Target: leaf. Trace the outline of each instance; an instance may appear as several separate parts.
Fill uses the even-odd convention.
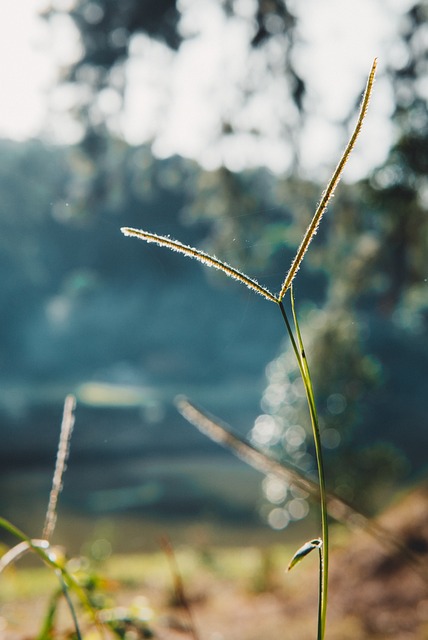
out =
[[[291,560],[288,566],[287,571],[289,571],[305,557],[315,549],[320,549],[322,545],[322,540],[318,538],[307,542],[298,549]]]

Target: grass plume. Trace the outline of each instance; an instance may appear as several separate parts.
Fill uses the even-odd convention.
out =
[[[367,82],[366,88],[363,97],[357,122],[353,132],[338,164],[324,192],[309,226],[303,238],[296,255],[282,285],[278,298],[280,302],[289,288],[296,274],[299,269],[305,254],[311,242],[317,231],[320,222],[329,202],[332,197],[341,177],[344,168],[354,147],[361,130],[367,111],[374,83],[377,64],[377,59],[374,59],[372,67]]]
[[[341,177],[344,168],[354,147],[361,130],[367,111],[374,83],[377,64],[377,59],[374,59],[363,97],[357,122],[349,141],[325,190],[309,226],[303,238],[290,268],[284,280],[279,295],[272,294],[268,289],[237,269],[223,261],[200,250],[182,243],[167,236],[163,236],[143,230],[123,226],[120,231],[126,236],[132,236],[173,250],[195,259],[210,267],[223,271],[228,276],[241,282],[260,295],[273,302],[281,303],[295,276],[300,267],[305,254],[317,230],[322,217]]]
[[[64,473],[69,452],[71,436],[74,424],[74,411],[76,402],[74,396],[68,395],[65,400],[57,456],[56,463],[45,521],[43,531],[42,538],[48,541],[51,539],[56,523],[56,513],[58,498],[62,488],[62,478]]]
[[[133,236],[144,240],[149,243],[154,243],[160,246],[164,246],[174,251],[176,251],[201,262],[206,266],[215,268],[224,272],[228,276],[241,282],[270,301],[277,302],[277,298],[266,288],[261,285],[256,281],[240,271],[215,257],[195,248],[183,244],[166,236],[162,236],[141,230],[126,227],[122,227],[121,232],[126,236]]]

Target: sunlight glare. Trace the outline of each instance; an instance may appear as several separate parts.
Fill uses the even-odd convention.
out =
[[[35,16],[34,0],[21,0],[17,2],[8,2],[0,3],[0,56],[3,62],[0,68],[0,85],[2,89],[2,98],[0,102],[0,137],[22,140],[37,135],[46,112],[46,101],[42,93],[54,79],[53,67],[42,50],[41,43],[43,28]],[[38,3],[41,9],[44,3]]]

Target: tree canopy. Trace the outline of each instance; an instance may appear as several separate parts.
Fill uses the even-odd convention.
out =
[[[186,24],[186,16],[190,9],[195,12],[195,7],[189,3],[173,0],[149,1],[128,0],[118,3],[111,0],[76,0],[68,11],[52,7],[43,14],[48,21],[65,14],[73,21],[79,36],[81,52],[77,60],[64,69],[61,82],[75,88],[73,110],[84,127],[85,134],[82,145],[92,155],[102,151],[103,145],[101,140],[109,128],[109,115],[103,114],[96,105],[98,96],[107,89],[111,89],[117,98],[117,109],[121,109],[129,80],[126,76],[126,66],[130,59],[132,48],[139,36],[143,35],[166,46],[172,52],[179,52],[183,45],[197,35],[198,25]],[[253,3],[238,2],[231,0],[219,0],[212,4],[228,25],[233,21],[242,24],[246,31],[247,60],[237,87],[240,97],[232,107],[228,106],[220,116],[221,121],[217,135],[221,137],[231,137],[237,128],[242,131],[242,118],[237,117],[245,104],[254,96],[267,89],[266,78],[271,77],[281,82],[285,79],[291,103],[295,104],[296,112],[302,114],[305,85],[294,64],[291,52],[295,36],[296,21],[285,0],[258,0]],[[258,135],[257,126],[251,123],[248,130],[249,135]],[[264,54],[251,63],[250,56],[251,51]],[[291,137],[295,123],[295,117],[287,132]],[[211,3],[200,3],[204,7]]]

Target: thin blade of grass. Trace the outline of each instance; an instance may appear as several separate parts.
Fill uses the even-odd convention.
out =
[[[213,441],[229,449],[240,459],[264,475],[274,475],[286,483],[291,483],[309,494],[311,498],[318,501],[320,496],[319,485],[308,477],[299,469],[288,462],[286,463],[278,460],[257,448],[226,424],[202,410],[184,396],[178,396],[175,401],[176,406],[181,415],[193,426]],[[352,528],[365,528],[369,523],[368,518],[333,493],[328,493],[328,509],[331,516],[339,522],[346,524]],[[378,534],[385,536],[385,530]]]
[[[166,236],[162,236],[145,231],[126,227],[122,227],[121,232],[126,236],[131,236],[139,238],[149,243],[154,243],[159,246],[163,246],[197,260],[201,262],[205,265],[220,270],[230,277],[239,281],[248,287],[272,302],[277,302],[277,298],[266,288],[261,285],[255,280],[219,259],[197,249],[183,244]]]
[[[54,628],[55,618],[57,613],[58,603],[62,593],[61,589],[53,594],[49,602],[48,608],[40,630],[37,636],[37,640],[52,640],[54,637]]]
[[[184,584],[179,567],[174,549],[168,536],[161,536],[160,543],[162,548],[168,561],[173,581],[175,598],[178,605],[182,607],[186,612],[188,619],[189,631],[194,640],[199,640],[199,637],[196,628],[193,614],[191,606],[185,592]]]
[[[367,111],[374,83],[377,64],[377,59],[375,59],[372,66],[367,82],[361,105],[358,119],[356,125],[343,154],[322,196],[319,204],[308,228],[299,247],[291,266],[285,278],[278,297],[278,301],[282,301],[286,292],[290,286],[300,266],[306,252],[311,242],[317,231],[320,222],[329,202],[333,195],[339,181],[344,168],[354,147],[361,130]]]
[[[13,547],[8,550],[0,559],[0,573],[2,573],[8,566],[17,561],[30,551],[34,550],[35,546],[45,550],[48,550],[50,546],[46,540],[42,539],[32,539],[31,543],[26,541],[22,541],[17,544]]]
[[[58,578],[60,582],[61,588],[52,597],[49,603],[48,609],[42,624],[41,629],[37,637],[37,640],[51,640],[55,637],[54,634],[55,630],[54,626],[58,608],[58,604],[61,596],[64,596],[74,625],[76,640],[82,640],[82,636],[75,608],[69,594],[69,589],[63,579],[61,574],[58,574]]]
[[[70,443],[74,422],[74,412],[76,401],[74,396],[68,395],[65,400],[56,463],[45,521],[42,536],[46,540],[50,540],[55,529],[58,498],[62,488],[62,480],[65,469],[70,447]]]
[[[78,620],[74,605],[71,599],[69,591],[69,587],[65,581],[62,574],[59,574],[58,577],[61,585],[61,589],[68,606],[73,622],[76,634],[77,640],[82,640],[82,635],[80,629]]]
[[[230,450],[240,459],[264,475],[271,474],[288,483],[292,483],[308,493],[312,499],[319,501],[319,487],[317,483],[306,477],[302,471],[277,460],[256,448],[244,438],[223,422],[197,407],[184,396],[178,396],[175,401],[176,406],[181,415],[193,426],[213,441]],[[405,543],[375,520],[371,519],[333,493],[327,491],[327,507],[330,516],[353,530],[358,529],[364,530],[384,546],[397,551],[402,554],[424,580],[428,583],[428,576],[423,562],[406,547]]]
[[[290,463],[286,465],[262,452],[241,436],[234,432],[231,428],[197,407],[183,396],[178,396],[175,401],[177,409],[187,421],[212,440],[231,450],[239,458],[263,474],[273,474],[285,481],[292,484],[315,497],[319,497],[318,485],[307,477]]]

